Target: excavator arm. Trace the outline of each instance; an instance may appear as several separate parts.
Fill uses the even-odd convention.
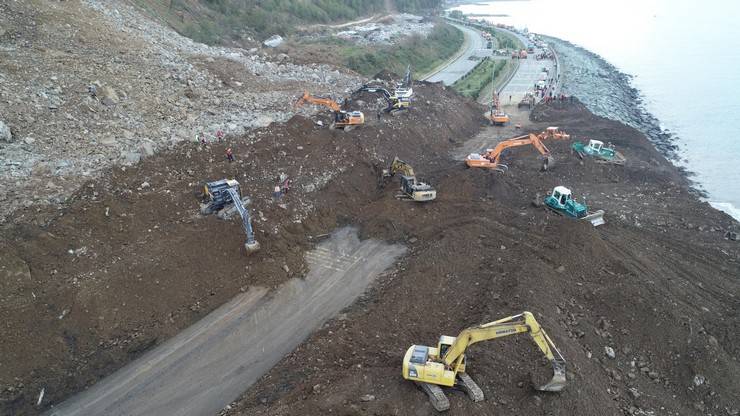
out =
[[[523,312],[522,314],[511,316],[492,322],[463,330],[457,337],[451,346],[446,350],[442,359],[443,363],[455,371],[463,364],[465,351],[469,346],[479,342],[522,333],[529,333],[535,343],[553,366],[554,377],[546,384],[536,388],[542,391],[561,391],[565,386],[566,379],[565,370],[565,361],[547,334],[540,326],[534,317],[530,312]]]
[[[521,136],[506,140],[498,143],[496,147],[492,150],[490,150],[486,153],[485,157],[498,165],[500,157],[504,150],[513,147],[532,145],[544,156],[549,156],[549,151],[535,134],[529,134],[529,135]]]
[[[302,105],[307,102],[313,104],[320,105],[326,107],[335,112],[340,112],[341,108],[339,104],[333,100],[328,98],[318,97],[313,96],[307,91],[305,91],[302,97],[296,102],[295,107],[298,107]]]

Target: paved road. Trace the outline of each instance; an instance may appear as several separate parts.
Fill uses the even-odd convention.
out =
[[[509,96],[511,96],[511,104],[515,105],[519,102],[526,92],[531,92],[535,83],[540,80],[541,74],[544,68],[548,68],[551,77],[555,74],[553,60],[538,60],[534,59],[534,55],[541,53],[541,49],[535,47],[535,52],[529,55],[528,59],[520,60],[520,64],[518,70],[508,83],[500,91],[500,95],[502,104],[509,104]],[[520,39],[525,46],[529,44],[528,39],[518,33],[505,30],[508,33]]]
[[[177,415],[212,416],[235,399],[326,321],[353,302],[377,276],[406,251],[403,246],[386,244],[375,240],[358,241],[356,229],[344,228],[332,234],[331,238],[305,255],[310,270],[305,279],[292,279],[274,292],[261,288],[254,288],[230,301],[189,328],[102,381],[51,410],[47,416],[83,416],[94,415],[117,416],[172,416]]]
[[[464,32],[466,40],[467,48],[458,58],[451,62],[439,71],[430,76],[427,76],[424,80],[431,82],[442,82],[446,85],[450,85],[462,77],[475,67],[479,61],[470,59],[471,56],[482,57],[490,56],[492,51],[485,48],[486,44],[485,40],[478,31],[462,25],[451,24]]]

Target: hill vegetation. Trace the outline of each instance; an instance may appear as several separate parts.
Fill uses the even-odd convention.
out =
[[[464,41],[464,35],[460,30],[448,24],[441,23],[436,25],[428,36],[415,35],[408,38],[396,45],[392,45],[376,48],[358,48],[352,45],[346,45],[341,49],[342,61],[347,67],[367,76],[371,76],[385,69],[398,74],[404,73],[406,66],[410,64],[417,76],[430,71],[453,55],[462,45]]]
[[[442,0],[245,0],[134,0],[137,4],[150,14],[172,26],[181,33],[198,41],[210,44],[219,43],[253,37],[261,39],[274,34],[286,35],[305,25],[348,21],[375,14],[390,11],[421,13],[434,10],[441,6]]]

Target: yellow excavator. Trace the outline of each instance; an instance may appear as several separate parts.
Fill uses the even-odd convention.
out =
[[[329,98],[312,96],[308,91],[305,91],[303,95],[295,104],[296,108],[306,103],[309,103],[326,107],[332,111],[334,119],[330,127],[333,129],[342,129],[346,131],[349,131],[357,126],[363,125],[365,119],[363,113],[359,111],[343,111],[337,102]]]
[[[465,162],[468,167],[474,167],[491,169],[501,172],[508,170],[508,166],[499,162],[502,152],[511,147],[530,145],[534,146],[543,155],[543,170],[547,170],[554,165],[554,159],[551,155],[549,149],[544,145],[543,141],[549,139],[557,139],[566,140],[571,136],[561,131],[556,127],[549,127],[540,134],[530,134],[509,139],[499,142],[495,148],[487,150],[485,154],[481,154],[473,153],[467,156]]]
[[[559,392],[566,387],[566,362],[549,337],[530,312],[524,312],[518,315],[511,316],[489,323],[464,329],[457,337],[441,336],[436,348],[414,344],[407,350],[403,361],[402,374],[405,379],[413,381],[428,395],[432,405],[438,412],[449,410],[449,402],[441,386],[458,388],[466,392],[475,403],[484,400],[484,393],[467,373],[465,352],[468,347],[479,342],[522,333],[529,333],[536,345],[551,363],[554,375],[548,383],[534,387],[540,391]]]
[[[407,163],[397,157],[396,156],[388,169],[382,171],[382,179],[381,184],[384,185],[387,180],[399,173],[401,185],[400,187],[401,193],[398,198],[409,199],[418,202],[426,202],[436,199],[436,191],[431,185],[417,180],[413,168]]]

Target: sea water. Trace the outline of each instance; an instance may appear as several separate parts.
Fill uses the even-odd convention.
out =
[[[740,221],[740,84],[740,1],[709,0],[702,2],[682,0],[519,0],[483,2],[455,7],[467,14],[487,15],[485,19],[495,23],[502,23],[570,41],[603,57],[620,71],[633,76],[631,84],[642,93],[643,106],[659,120],[662,128],[674,135],[678,150],[669,156],[678,165],[695,174],[692,178],[707,195],[707,201]]]

